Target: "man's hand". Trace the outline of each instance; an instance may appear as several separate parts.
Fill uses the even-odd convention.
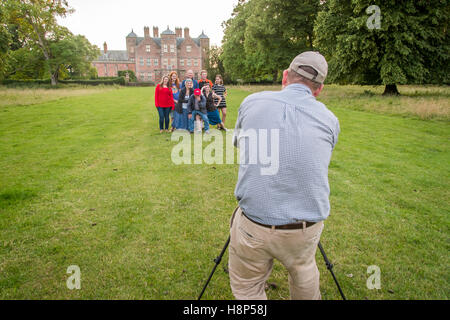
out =
[[[191,119],[192,118],[192,114],[188,114],[188,119]]]

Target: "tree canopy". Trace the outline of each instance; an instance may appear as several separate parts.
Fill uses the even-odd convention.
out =
[[[215,79],[215,76],[219,74],[221,75],[224,82],[227,83],[231,81],[229,77],[229,75],[225,70],[222,58],[221,58],[223,50],[223,49],[224,48],[213,45],[208,51],[208,57],[209,57],[206,61],[205,68],[208,72],[210,79]]]
[[[24,77],[42,75],[44,71],[51,79],[52,84],[56,84],[60,75],[65,73],[73,75],[80,75],[88,73],[91,68],[90,63],[100,52],[96,46],[91,45],[84,36],[72,34],[67,28],[58,25],[56,17],[64,17],[73,11],[65,0],[11,0],[0,3],[0,12],[4,12],[3,24],[9,32],[9,37],[13,36],[16,47],[9,50],[9,57],[4,68],[4,75],[16,77]]]
[[[7,56],[9,52],[10,48],[9,48],[12,40],[6,24],[6,14],[1,5],[0,8],[0,78],[4,75],[6,67],[6,64]]]
[[[253,0],[245,1],[241,0],[235,8],[231,18],[224,23],[224,32],[222,60],[226,69],[233,77],[245,80],[270,78],[275,82],[279,74],[299,52],[313,49],[314,36],[313,31],[315,18],[320,8],[320,0],[289,1],[277,0]]]
[[[240,0],[234,10],[231,18],[224,23],[223,51],[220,57],[226,70],[234,79],[239,78],[248,81],[255,81],[267,78],[277,79],[277,74],[288,66],[293,57],[306,50],[320,51],[326,57],[329,64],[328,82],[361,84],[386,85],[386,92],[397,92],[396,84],[418,84],[449,83],[449,65],[450,43],[448,33],[448,16],[450,16],[450,2],[443,0],[406,0],[401,2],[390,0],[328,0],[324,1],[306,0],[285,1],[281,0]]]
[[[419,1],[411,0],[400,3],[388,0],[375,1],[381,15],[379,28],[369,28],[367,20],[371,18],[366,10],[373,2],[366,0],[345,1],[339,0],[328,0],[324,9],[318,16],[315,29],[317,48],[325,54],[330,66],[330,81],[342,83],[369,84],[381,84],[386,85],[386,93],[397,93],[396,84],[448,83],[448,60],[450,51],[447,29],[449,10],[449,5],[447,1]]]

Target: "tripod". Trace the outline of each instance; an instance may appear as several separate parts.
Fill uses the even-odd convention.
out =
[[[197,300],[201,300],[202,297],[215,271],[217,267],[220,263],[225,252],[230,242],[230,236],[229,236],[219,256],[214,259],[215,265],[212,270]],[[318,246],[321,253],[323,257],[328,270],[330,271],[341,295],[343,300],[347,300],[341,288],[333,271],[333,264],[329,261],[321,244],[319,240]]]

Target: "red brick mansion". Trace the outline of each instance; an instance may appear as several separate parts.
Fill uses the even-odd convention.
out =
[[[184,28],[184,38],[181,28],[175,28],[175,33],[167,27],[167,29],[159,35],[158,27],[153,27],[153,37],[150,36],[150,31],[149,27],[144,27],[144,37],[139,37],[132,31],[126,38],[126,51],[118,50],[108,50],[106,42],[101,55],[91,64],[97,69],[99,77],[113,77],[118,75],[118,71],[129,70],[134,71],[138,80],[142,82],[146,81],[159,82],[163,75],[169,74],[173,70],[177,71],[180,78],[184,80],[184,75],[187,70],[193,70],[196,78],[204,66],[210,44],[210,39],[203,33],[196,38],[192,38],[189,34],[189,28]]]

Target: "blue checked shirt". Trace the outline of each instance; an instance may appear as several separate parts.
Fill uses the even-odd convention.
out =
[[[241,104],[234,134],[234,144],[240,148],[241,159],[235,194],[241,208],[249,218],[257,222],[269,225],[281,225],[303,221],[316,222],[324,220],[329,216],[330,209],[329,196],[328,169],[333,149],[337,142],[340,130],[338,120],[332,112],[327,109],[325,105],[317,101],[308,87],[301,84],[292,84],[279,91],[274,92],[266,91],[250,95]],[[272,157],[272,161],[278,161],[277,165],[272,165],[275,170],[263,172],[269,167],[267,160],[261,161],[261,149],[255,152],[247,132],[268,132],[258,136],[258,148],[264,141],[266,154]],[[259,159],[252,163],[250,154]]]

